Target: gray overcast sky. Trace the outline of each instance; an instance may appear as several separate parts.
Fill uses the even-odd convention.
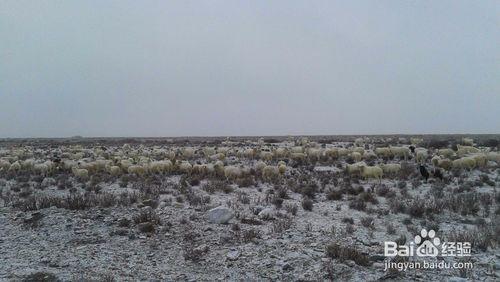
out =
[[[129,136],[338,134],[416,133],[500,133],[500,1],[185,1],[4,1],[0,1],[0,137]]]

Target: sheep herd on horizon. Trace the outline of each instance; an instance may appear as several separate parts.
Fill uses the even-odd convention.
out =
[[[223,141],[216,146],[200,145],[174,145],[170,144],[149,146],[142,144],[134,145],[126,144],[114,146],[101,146],[65,145],[42,148],[35,146],[20,146],[0,147],[0,174],[9,174],[28,173],[49,176],[59,172],[68,172],[78,179],[84,181],[96,174],[105,173],[118,177],[127,174],[143,177],[153,174],[167,175],[172,174],[181,174],[218,177],[233,181],[254,174],[261,175],[264,181],[270,181],[284,177],[295,168],[302,165],[335,165],[340,159],[342,171],[350,175],[356,175],[366,179],[375,179],[380,181],[384,177],[398,176],[402,168],[402,163],[413,162],[424,178],[428,178],[427,166],[432,167],[431,172],[435,177],[442,177],[442,171],[459,170],[471,170],[490,166],[497,167],[500,163],[500,152],[486,147],[476,147],[472,138],[463,138],[454,149],[449,147],[437,149],[423,148],[424,140],[420,138],[411,138],[404,144],[379,146],[368,137],[356,138],[353,142],[332,142],[328,144],[321,144],[305,138],[289,139],[282,142],[266,143],[263,138],[241,142]]]

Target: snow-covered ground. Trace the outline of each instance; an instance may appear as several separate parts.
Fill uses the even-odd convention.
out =
[[[17,173],[0,170],[0,280],[21,280],[29,278],[48,281],[100,280],[131,281],[144,280],[179,281],[242,281],[306,281],[344,280],[367,281],[382,279],[395,280],[498,281],[500,273],[500,253],[498,247],[500,224],[499,194],[500,178],[498,165],[492,162],[486,167],[471,171],[445,172],[445,181],[431,177],[427,182],[422,178],[413,160],[407,161],[412,170],[405,175],[366,180],[343,172],[348,157],[299,163],[287,162],[287,172],[275,181],[267,181],[254,171],[246,180],[226,181],[224,176],[185,175],[176,172],[138,177],[102,175],[79,182],[70,172],[53,172],[42,177],[34,173]],[[473,269],[411,269],[404,271],[385,271],[384,241],[411,242],[423,229],[434,230],[441,241],[474,240],[469,257],[410,258],[409,261],[438,261],[454,262],[467,260],[473,263]],[[211,210],[221,205],[232,218],[225,224],[212,223]],[[253,167],[258,160],[227,156],[225,163]],[[6,146],[0,156],[6,158],[15,150]],[[204,161],[192,158],[191,163]],[[348,143],[331,143],[335,146]],[[397,164],[403,160],[393,159]],[[268,164],[277,164],[274,159]],[[384,161],[377,158],[376,164]]]

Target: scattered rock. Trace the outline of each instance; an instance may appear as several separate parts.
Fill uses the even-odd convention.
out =
[[[128,229],[123,228],[119,228],[115,230],[114,230],[111,232],[110,233],[111,236],[117,235],[118,236],[127,236],[129,233]]]
[[[43,214],[40,212],[34,212],[29,215],[28,215],[23,219],[24,223],[29,224],[34,224],[36,223],[43,218]]]
[[[227,252],[226,258],[230,261],[234,261],[238,259],[240,255],[239,251],[235,250],[234,250]]]
[[[282,270],[286,272],[291,271],[294,269],[293,266],[288,263],[284,263],[282,266]]]
[[[347,260],[344,262],[347,266],[352,267],[353,267],[357,264],[352,260]]]
[[[263,206],[256,205],[258,206],[254,206],[251,208],[251,212],[252,211],[254,215],[258,215],[264,208]]]
[[[54,178],[49,177],[45,177],[42,181],[41,185],[44,187],[46,187],[51,186],[56,184],[56,182]]]
[[[273,211],[274,210],[270,208],[266,208],[264,209],[258,213],[258,217],[263,220],[270,220],[274,218]]]
[[[379,255],[375,254],[377,255],[372,255],[370,256],[370,260],[376,262],[384,261],[387,258],[383,255]]]
[[[251,225],[262,225],[263,223],[263,222],[257,219],[253,218],[242,218],[240,219],[241,223]]]
[[[227,208],[228,207],[219,206],[208,211],[208,216],[209,222],[219,224],[227,224],[234,216],[234,215],[231,209]]]
[[[166,207],[167,205],[167,203],[163,201],[158,204],[158,209],[162,209]]]
[[[142,203],[142,205],[152,207],[150,208],[154,208],[158,206],[158,203],[155,201],[151,199],[146,199],[148,200],[144,200]]]
[[[131,222],[131,220],[127,218],[122,218],[118,220],[118,226],[123,227],[129,227]]]
[[[203,253],[204,253],[208,252],[209,248],[208,245],[204,244],[201,245],[193,249],[194,252],[202,254]]]
[[[149,222],[143,222],[145,223],[140,223],[138,226],[139,231],[146,233],[150,233],[155,231],[155,227],[153,223]]]

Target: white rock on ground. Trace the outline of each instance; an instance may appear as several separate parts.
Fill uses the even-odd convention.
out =
[[[266,208],[261,211],[260,211],[258,215],[260,219],[269,220],[274,218],[273,211],[271,208]]]
[[[225,224],[229,222],[234,216],[234,214],[231,209],[227,208],[228,207],[219,206],[208,211],[208,216],[209,222],[219,224]]]

